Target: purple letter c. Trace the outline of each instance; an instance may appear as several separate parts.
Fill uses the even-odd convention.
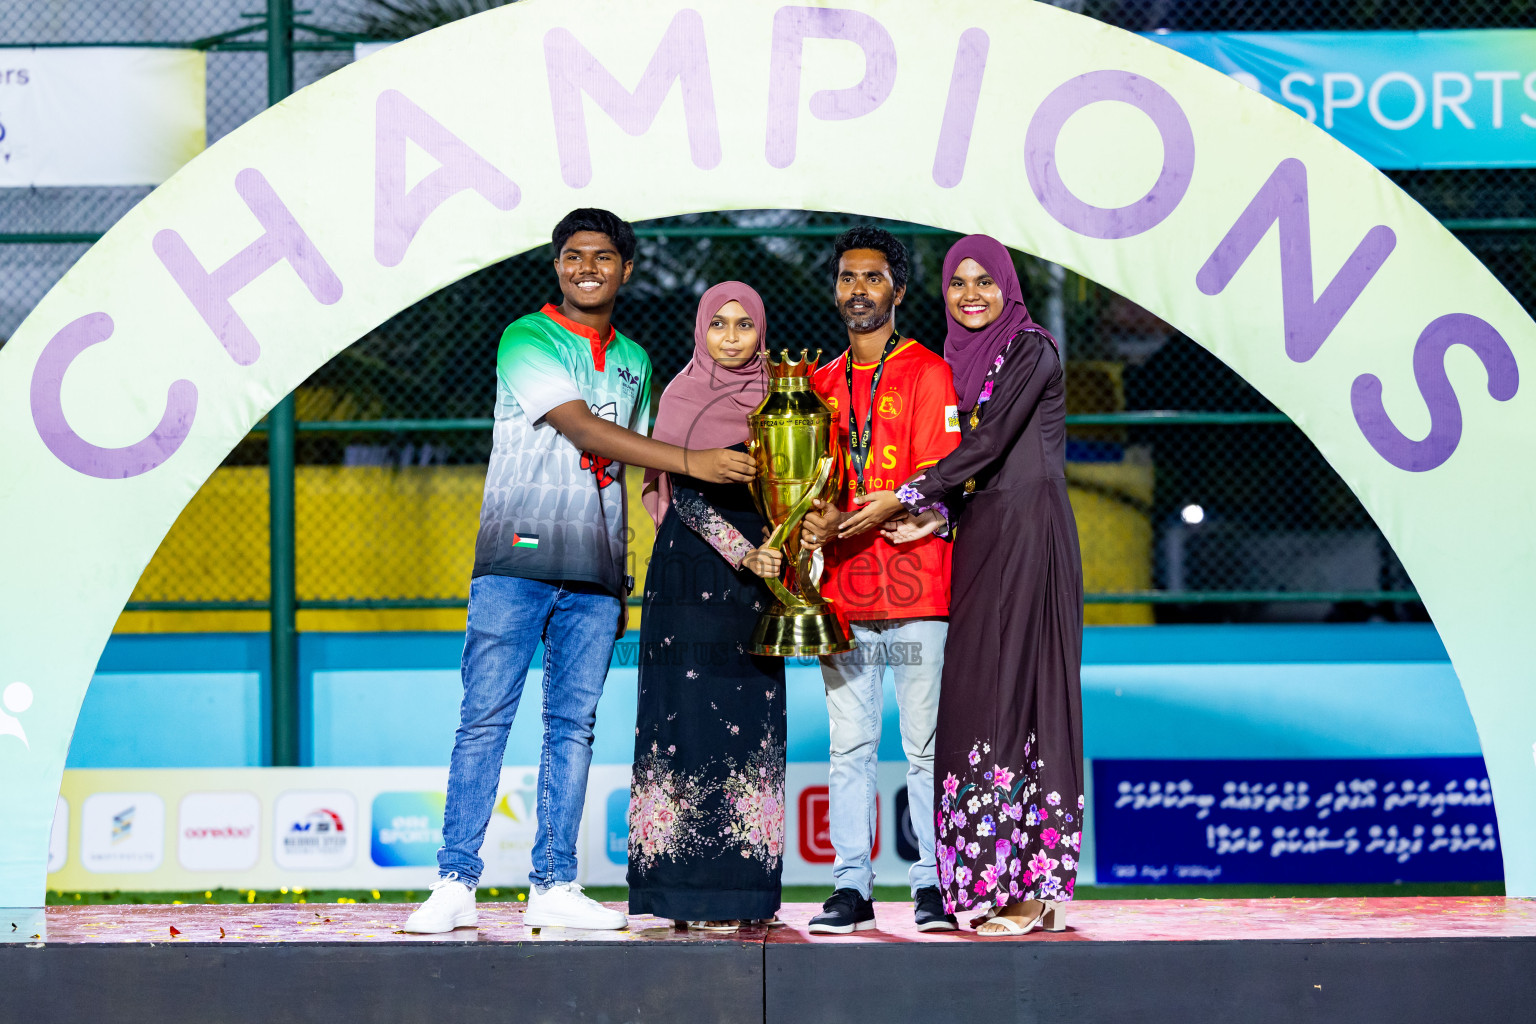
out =
[[[1190,184],[1195,160],[1194,138],[1188,118],[1172,95],[1151,80],[1124,71],[1100,70],[1071,79],[1053,91],[1039,106],[1026,133],[1026,167],[1031,187],[1044,208],[1060,224],[1082,235],[1102,239],[1123,239],[1142,233],[1164,221],[1180,203]],[[1093,206],[1076,197],[1061,179],[1055,157],[1059,134],[1070,117],[1085,107],[1100,101],[1118,101],[1131,104],[1150,117],[1162,137],[1164,160],[1158,179],[1149,192],[1134,204],[1112,209]]]
[[[34,369],[30,391],[31,410],[36,429],[47,448],[65,465],[85,475],[103,479],[122,479],[141,475],[161,465],[175,453],[187,437],[196,414],[197,390],[192,382],[181,378],[170,385],[162,419],[146,438],[122,448],[102,448],[85,441],[69,425],[62,406],[61,393],[63,379],[71,364],[85,349],[109,339],[114,329],[112,318],[100,312],[85,315],[65,326],[47,343]]]

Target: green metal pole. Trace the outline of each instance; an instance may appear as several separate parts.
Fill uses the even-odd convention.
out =
[[[295,538],[295,421],[293,399],[289,394],[272,409],[268,418],[270,522],[270,638],[271,672],[270,701],[271,763],[276,766],[294,766],[300,763],[300,728]],[[293,7],[292,0],[267,0],[267,50],[269,106],[277,104],[293,91]]]

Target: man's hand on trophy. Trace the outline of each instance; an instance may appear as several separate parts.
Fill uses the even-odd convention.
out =
[[[813,500],[812,510],[806,513],[802,520],[801,545],[806,550],[814,551],[827,541],[835,537],[841,514],[837,508],[824,500],[819,498]]]
[[[909,515],[900,515],[882,524],[882,533],[890,543],[900,544],[910,543],[931,535],[945,525],[945,518],[935,510],[929,510],[916,517]]]
[[[748,483],[755,479],[757,474],[757,462],[751,455],[725,448],[691,449],[686,452],[687,474],[709,483]]]
[[[862,507],[841,521],[837,536],[843,538],[853,536],[879,525],[903,510],[904,507],[892,491],[880,491],[854,497],[855,502]]]
[[[766,578],[777,578],[783,570],[784,558],[782,551],[765,545],[751,551],[743,560],[744,566],[761,577]]]

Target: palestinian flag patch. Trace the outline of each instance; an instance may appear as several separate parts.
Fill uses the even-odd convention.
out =
[[[514,534],[512,547],[516,548],[525,549],[536,549],[539,545],[539,537],[535,534]]]

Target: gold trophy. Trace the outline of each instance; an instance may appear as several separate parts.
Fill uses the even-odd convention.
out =
[[[853,641],[817,588],[811,572],[811,553],[800,547],[800,525],[816,497],[833,500],[840,491],[844,477],[832,427],[832,411],[812,387],[811,375],[818,361],[803,349],[799,361],[791,361],[786,351],[779,361],[769,360],[768,394],[748,419],[752,439],[749,446],[757,461],[757,475],[751,489],[758,508],[773,527],[767,545],[785,553],[789,583],[778,577],[765,579],[777,601],[763,614],[753,632],[751,654],[800,658],[852,650]]]

